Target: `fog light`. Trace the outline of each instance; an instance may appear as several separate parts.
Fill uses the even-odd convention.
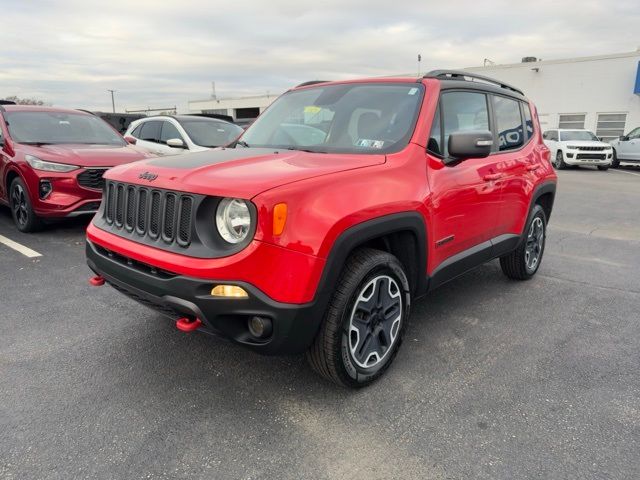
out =
[[[39,187],[39,197],[40,199],[44,199],[49,196],[52,190],[52,186],[50,181],[48,180],[40,180]]]
[[[569,158],[573,158],[574,156],[574,154],[572,153],[566,153],[566,156]]]
[[[270,336],[272,332],[272,323],[270,319],[257,316],[253,316],[248,321],[248,328],[251,335],[257,338],[265,338]]]
[[[215,285],[211,291],[212,296],[220,297],[241,298],[248,298],[248,293],[241,287],[233,285]]]

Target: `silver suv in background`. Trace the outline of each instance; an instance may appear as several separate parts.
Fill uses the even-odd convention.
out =
[[[621,161],[624,162],[636,163],[640,164],[640,126],[629,132],[629,133],[609,142],[613,148],[613,158],[612,167],[617,168]]]

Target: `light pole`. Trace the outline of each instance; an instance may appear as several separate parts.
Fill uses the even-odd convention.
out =
[[[114,114],[115,113],[115,109],[114,94],[115,90],[109,89],[106,90],[111,93],[112,106],[112,110]]]

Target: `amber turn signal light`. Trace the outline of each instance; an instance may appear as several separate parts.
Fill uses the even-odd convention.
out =
[[[280,203],[275,205],[273,212],[273,235],[277,236],[282,234],[286,223],[287,215],[287,203]]]
[[[211,291],[211,295],[217,297],[243,298],[248,298],[248,293],[241,287],[233,285],[215,285]]]

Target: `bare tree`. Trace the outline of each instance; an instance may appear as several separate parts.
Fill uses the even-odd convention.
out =
[[[12,95],[14,96],[9,96],[5,98],[5,100],[12,101],[20,105],[34,105],[39,106],[48,105],[44,101],[36,98],[19,98],[18,96]]]

